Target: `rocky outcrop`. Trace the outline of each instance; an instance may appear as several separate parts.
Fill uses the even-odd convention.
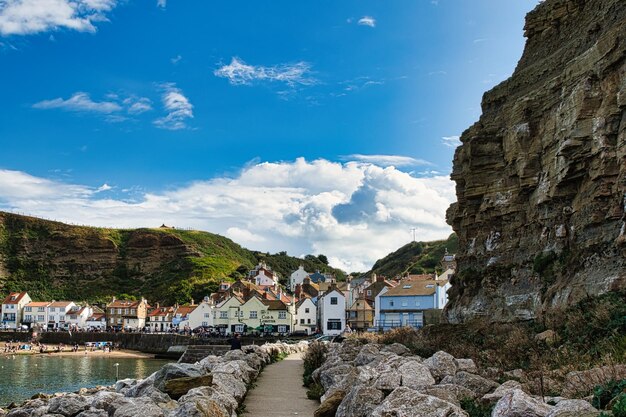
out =
[[[524,53],[512,77],[483,95],[481,119],[461,135],[462,144],[455,152],[452,179],[456,182],[457,202],[448,209],[447,218],[459,237],[458,272],[454,280],[445,314],[450,322],[460,322],[479,317],[500,321],[533,318],[546,309],[568,305],[586,296],[626,288],[626,75],[626,2],[619,0],[548,0],[541,3],[527,16],[525,30],[527,41]]]
[[[231,351],[220,357],[210,356],[195,364],[168,364],[150,376],[142,380],[123,380],[108,388],[82,389],[77,393],[46,395],[41,395],[7,411],[0,410],[0,416],[15,417],[30,416],[107,417],[236,417],[238,407],[244,400],[251,382],[255,380],[262,368],[283,353],[297,353],[307,349],[307,341],[296,344],[275,343],[258,346],[245,346],[243,350]]]
[[[557,397],[547,399],[529,394],[519,382],[510,380],[501,385],[476,373],[480,372],[472,360],[456,358],[441,350],[429,358],[424,359],[394,345],[390,348],[374,343],[363,344],[358,340],[349,338],[341,344],[330,343],[324,363],[312,373],[312,378],[324,387],[322,403],[316,416],[334,415],[340,417],[396,416],[400,417],[469,416],[462,406],[465,400],[494,407],[492,417],[548,417],[578,415],[591,417],[600,414],[588,402]]]

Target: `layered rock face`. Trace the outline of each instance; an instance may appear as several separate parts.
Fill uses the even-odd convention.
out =
[[[445,315],[450,322],[460,322],[479,317],[500,321],[534,318],[543,311],[572,303],[586,296],[626,288],[626,226],[624,213],[626,201],[626,3],[622,0],[546,0],[527,16],[525,31],[527,42],[524,53],[512,77],[484,95],[480,120],[461,135],[462,144],[455,153],[452,177],[456,184],[458,202],[450,207],[447,216],[459,238],[458,272]]]

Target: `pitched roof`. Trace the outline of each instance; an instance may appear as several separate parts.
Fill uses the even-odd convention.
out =
[[[8,295],[3,302],[3,304],[18,304],[27,294],[27,292],[20,292],[22,293],[13,292]]]
[[[123,300],[115,300],[108,304],[107,303],[107,307],[119,308],[122,307],[134,307],[138,306],[141,302],[141,300],[137,301]]]
[[[314,272],[316,273],[309,274],[309,276],[312,282],[318,283],[321,282],[325,282],[327,278],[326,276],[322,274],[318,271]]]
[[[432,274],[411,274],[402,280],[407,280],[405,279],[412,280],[418,280],[416,281],[423,280],[432,280],[434,279],[434,275]]]
[[[444,285],[448,281],[423,280],[408,280],[406,279],[401,281],[396,287],[390,289],[380,297],[397,296],[424,296],[433,295],[436,291],[436,287]]]
[[[25,307],[45,307],[49,305],[51,303],[49,302],[34,302],[34,301],[25,305]]]
[[[70,301],[55,301],[51,303],[50,303],[49,307],[66,307],[74,302]]]
[[[87,321],[100,320],[101,320],[106,317],[104,313],[93,313],[92,316],[87,319]]]
[[[184,317],[192,312],[199,306],[196,305],[192,305],[194,306],[179,306],[177,310],[176,309],[176,314],[179,314]]]
[[[285,310],[288,308],[287,307],[282,301],[278,300],[266,300],[264,299],[260,301],[267,306],[268,306],[268,310]]]
[[[372,305],[369,300],[363,299],[356,299],[348,310],[358,311],[361,310],[372,310],[374,309]],[[358,305],[356,304],[359,303]]]

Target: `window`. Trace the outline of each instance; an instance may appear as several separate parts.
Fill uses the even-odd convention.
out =
[[[338,303],[338,298],[336,297],[331,297],[330,302],[331,305],[337,305]]]
[[[418,300],[417,302],[416,300],[415,305],[419,307],[420,306],[420,302]]]
[[[279,333],[286,333],[287,331],[287,326],[283,325],[279,325],[278,327],[277,325],[277,329]]]
[[[372,291],[371,290],[367,290],[367,295],[370,296],[372,295]]]
[[[307,324],[311,324],[311,319],[309,319],[311,318],[307,319]]]
[[[279,319],[286,319],[287,315],[287,312],[285,311],[279,311],[278,318]]]
[[[228,317],[228,312],[226,311],[220,311],[220,318],[223,319],[227,319]]]
[[[392,299],[389,303],[389,304],[392,308],[394,306],[394,302]]]
[[[211,317],[210,316],[210,313],[204,313],[204,317],[207,318]]]
[[[235,325],[235,332],[240,333],[242,333],[244,330],[244,325],[242,324],[239,324]]]
[[[305,319],[300,319],[300,324],[304,324],[305,323]]]
[[[402,301],[401,305],[404,307],[408,306],[408,302],[406,301]]]
[[[341,321],[336,319],[329,319],[327,323],[327,330],[341,330]]]
[[[250,311],[250,313],[249,318],[252,319],[256,319],[257,317],[257,311]]]
[[[356,318],[357,316],[357,312],[355,311],[350,311],[350,318]]]
[[[45,307],[38,307],[38,312],[43,312],[45,311]]]
[[[37,318],[38,321],[41,322],[45,321],[44,315],[38,315]]]
[[[413,286],[411,285],[405,285],[404,284],[403,289],[409,289]]]
[[[25,311],[28,312],[32,312],[32,307],[28,306],[29,307],[25,307]],[[29,317],[31,316],[26,316]]]
[[[310,309],[309,308],[305,308],[305,313],[309,313],[310,311]]]
[[[27,322],[31,322],[32,320],[32,315],[25,315],[25,321]]]
[[[208,322],[202,322],[202,326],[208,326]]]
[[[51,312],[55,312],[56,308],[55,310],[55,307],[51,307],[50,310]]]

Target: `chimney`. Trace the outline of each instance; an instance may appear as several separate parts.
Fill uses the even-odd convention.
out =
[[[158,301],[155,306],[157,310],[160,308],[160,304]]]
[[[311,281],[310,277],[308,276],[303,279],[303,284],[306,285],[310,285]]]
[[[375,275],[374,273],[375,278],[375,282],[383,282],[385,281],[385,277],[381,275],[382,276]]]
[[[193,298],[190,299],[190,304],[191,306],[195,305],[195,302]]]
[[[242,290],[243,297],[246,302],[249,298],[250,294],[250,289],[246,286],[244,286]]]
[[[267,292],[264,292],[263,294],[263,298],[266,299],[268,299],[268,295]]]
[[[295,297],[299,299],[302,292],[301,284],[297,284],[295,287],[295,292],[294,290]]]

